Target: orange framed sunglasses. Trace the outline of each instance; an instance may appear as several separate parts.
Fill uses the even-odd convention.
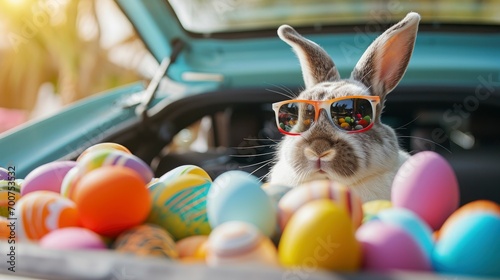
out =
[[[287,135],[299,135],[309,129],[318,120],[321,109],[324,109],[335,127],[347,133],[357,133],[369,130],[373,125],[373,120],[376,113],[376,106],[380,101],[379,96],[347,96],[323,101],[307,100],[289,100],[273,103],[272,106],[276,116],[276,123],[280,132]]]

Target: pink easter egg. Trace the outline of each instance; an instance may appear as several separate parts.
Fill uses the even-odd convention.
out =
[[[366,270],[381,272],[385,272],[395,270],[432,271],[431,261],[425,254],[424,250],[412,236],[404,229],[400,227],[380,221],[375,220],[364,224],[360,227],[356,233],[356,238],[360,243],[362,248],[363,266]]]
[[[47,234],[39,241],[39,245],[44,248],[51,249],[87,249],[91,250],[96,249],[96,250],[107,249],[106,245],[101,236],[94,232],[88,229],[80,227],[68,227],[55,230]]]
[[[399,169],[393,181],[392,188],[391,199],[394,207],[400,207],[409,209],[415,213],[426,222],[435,230],[439,229],[445,221],[459,206],[459,190],[457,178],[451,166],[443,157],[436,153],[431,151],[424,151],[411,156]]]

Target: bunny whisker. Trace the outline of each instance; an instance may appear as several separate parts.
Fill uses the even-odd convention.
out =
[[[270,170],[269,172],[268,172],[264,175],[260,177],[259,178],[260,183],[261,182],[267,178],[268,178],[271,172]]]
[[[272,159],[266,159],[268,160],[264,160],[257,163],[241,166],[239,166],[240,169],[256,166],[261,165],[261,164],[265,166],[266,165],[270,163],[270,162],[274,160]]]
[[[274,151],[272,152],[263,153],[257,154],[239,155],[229,155],[232,157],[242,157],[240,158],[249,157],[258,157],[268,155],[273,155],[277,152]]]
[[[250,146],[234,147],[231,148],[233,149],[239,150],[252,149],[259,148],[272,147],[278,145],[277,143],[273,143],[273,144],[260,145]]]
[[[252,175],[256,172],[265,167],[269,165],[271,163],[269,162],[266,163],[261,166],[257,168],[253,171],[250,173]]]
[[[406,129],[406,125],[407,126],[411,124],[417,120],[419,117],[420,119],[421,114],[419,115],[411,121],[403,125],[393,129],[395,130]]]
[[[266,89],[266,90],[271,92],[276,93],[283,96],[288,98],[289,99],[293,99],[296,97],[289,94],[290,93],[285,93],[275,90],[270,89]]]
[[[281,140],[279,139],[263,138],[265,139],[253,138],[244,138],[245,141],[270,141],[276,143],[274,144],[278,144]]]
[[[427,142],[434,144],[443,149],[449,153],[452,154],[452,152],[448,149],[442,145],[436,142],[429,139],[423,138],[424,137],[410,136],[396,136],[399,138],[411,138]]]
[[[296,93],[290,89],[283,85],[279,85],[270,83],[266,83],[272,86],[274,86],[282,90],[286,93],[290,94],[291,98],[289,99],[293,99],[297,97],[298,93]]]

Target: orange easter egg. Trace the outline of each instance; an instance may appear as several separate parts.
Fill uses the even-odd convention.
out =
[[[76,184],[73,197],[79,211],[83,226],[107,237],[115,237],[125,230],[140,224],[145,220],[149,213],[151,208],[151,198],[143,180],[135,171],[126,167],[116,166],[105,166],[91,171],[83,176]]]
[[[461,207],[451,214],[440,229],[434,233],[434,239],[438,240],[444,231],[451,227],[449,226],[459,220],[463,216],[479,212],[487,213],[491,213],[500,216],[500,205],[492,201],[486,200],[476,200],[478,201],[473,201],[466,204]]]
[[[68,199],[63,197],[59,194],[51,191],[36,191],[25,195],[20,198],[16,206],[15,216],[18,227],[19,239],[39,240],[46,234],[52,231],[60,228],[69,227],[80,226],[79,214],[76,206],[74,202]]]
[[[77,160],[78,161],[86,154],[90,152],[102,149],[109,149],[121,151],[125,152],[129,154],[132,154],[129,149],[124,146],[120,144],[108,142],[104,142],[106,143],[102,143],[96,144],[88,148],[83,152],[80,155]]]
[[[4,239],[8,239],[11,234],[11,230],[9,227],[9,220],[5,217],[0,216],[0,240]],[[13,231],[13,237],[15,237],[15,231]]]

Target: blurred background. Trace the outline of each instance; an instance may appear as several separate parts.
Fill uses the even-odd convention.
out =
[[[101,91],[146,78],[150,78],[157,64],[139,39],[132,26],[117,5],[111,0],[0,0],[0,133],[32,119],[46,116],[56,112],[66,105]]]

